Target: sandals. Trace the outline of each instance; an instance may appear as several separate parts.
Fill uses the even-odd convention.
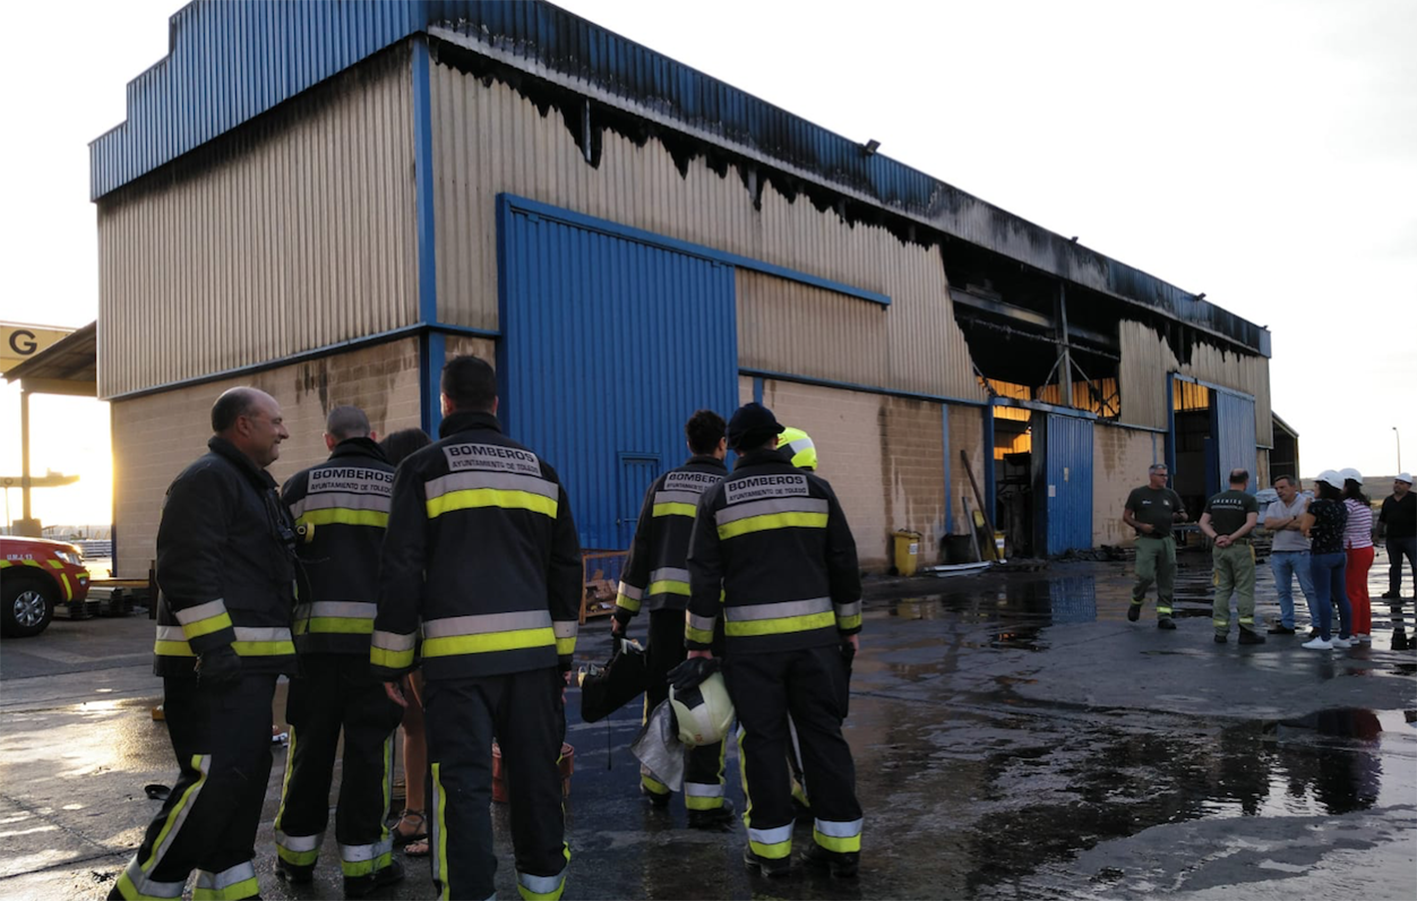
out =
[[[426,840],[428,836],[426,829],[426,817],[422,811],[404,808],[401,812],[399,819],[392,830],[393,844],[394,848],[402,848],[416,842],[425,842],[425,847],[423,854],[427,855]],[[401,828],[408,819],[415,822],[412,831],[406,832]]]
[[[420,858],[429,856],[430,850],[430,846],[429,839],[425,837],[408,843],[404,848],[404,854],[408,857]]]

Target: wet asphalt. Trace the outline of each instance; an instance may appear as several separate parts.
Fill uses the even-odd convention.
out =
[[[638,798],[636,762],[628,749],[640,725],[637,705],[593,726],[580,723],[578,691],[568,693],[568,741],[576,747],[576,769],[567,806],[567,836],[573,853],[566,898],[1207,898],[1409,898],[1417,896],[1417,655],[1394,639],[1381,552],[1372,572],[1374,635],[1372,647],[1320,653],[1299,648],[1303,636],[1271,636],[1264,646],[1217,645],[1211,638],[1208,554],[1182,553],[1176,632],[1158,631],[1151,599],[1139,624],[1126,622],[1129,563],[1052,563],[1045,571],[871,582],[845,734],[854,751],[865,822],[861,876],[848,882],[804,872],[769,882],[745,872],[740,860],[745,830],[709,834],[687,829],[681,800],[661,812]],[[0,896],[7,898],[98,898],[107,893],[158,806],[143,786],[170,783],[176,775],[165,726],[150,717],[161,687],[150,671],[151,622],[140,617],[56,623],[40,638],[0,643]],[[314,886],[295,888],[274,877],[271,833],[285,756],[277,746],[256,860],[265,899],[341,897],[332,828]],[[495,804],[501,898],[517,898],[505,808]],[[588,662],[609,656],[608,621],[599,618],[584,626],[577,656]],[[426,863],[408,859],[408,878],[384,897],[433,898]],[[1259,567],[1259,616],[1278,616],[1268,569]],[[729,796],[742,809],[736,754],[729,750]],[[812,840],[809,824],[796,833],[799,848]],[[1406,602],[1407,635],[1413,634],[1411,600]],[[283,686],[274,711],[283,720]]]

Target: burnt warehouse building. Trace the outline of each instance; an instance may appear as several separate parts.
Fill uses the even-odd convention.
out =
[[[894,531],[920,532],[922,564],[937,561],[967,533],[980,500],[1017,552],[1039,555],[1130,540],[1120,527],[1121,503],[1153,462],[1168,461],[1192,512],[1233,465],[1267,478],[1274,430],[1269,391],[1270,333],[1198,297],[1011,214],[547,3],[485,2],[194,2],[171,17],[169,55],[129,83],[127,121],[91,143],[91,195],[97,206],[100,264],[98,392],[112,404],[117,572],[146,573],[166,484],[202,447],[211,400],[229,385],[255,384],[281,401],[292,436],[272,472],[279,480],[323,457],[322,420],[334,404],[363,406],[380,432],[438,425],[438,372],[449,356],[473,352],[496,362],[504,427],[559,469],[587,549],[627,548],[645,486],[686,457],[681,425],[697,407],[730,410],[756,398],[811,436],[852,523],[866,568],[887,568]]]

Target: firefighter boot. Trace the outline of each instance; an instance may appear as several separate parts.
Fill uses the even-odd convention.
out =
[[[827,869],[835,878],[853,878],[857,876],[859,865],[859,852],[837,852],[826,849],[814,842],[805,849],[802,855],[803,864],[820,869]]]

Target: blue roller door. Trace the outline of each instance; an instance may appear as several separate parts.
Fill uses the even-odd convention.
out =
[[[502,420],[510,435],[532,448],[556,468],[568,492],[584,548],[627,548],[639,500],[654,476],[688,458],[682,425],[696,409],[708,407],[727,417],[738,402],[734,277],[733,267],[626,234],[521,209],[503,198],[499,207],[501,336],[498,357]]]
[[[1243,469],[1250,473],[1251,479],[1248,489],[1251,494],[1258,489],[1255,481],[1257,456],[1254,397],[1217,389],[1215,395],[1214,437],[1217,468],[1213,490],[1218,491],[1227,487],[1229,473],[1234,469]]]
[[[1090,419],[1048,414],[1046,418],[1045,443],[1045,482],[1046,553],[1051,555],[1061,554],[1072,548],[1091,548],[1092,542],[1094,424]]]

